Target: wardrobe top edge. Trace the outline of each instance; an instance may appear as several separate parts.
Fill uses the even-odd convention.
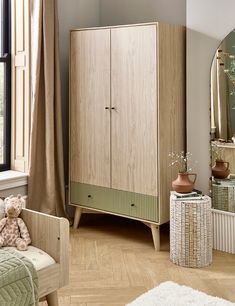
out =
[[[185,26],[181,25],[174,24],[170,24],[159,22],[150,22],[146,23],[142,23],[132,24],[127,24],[111,26],[102,26],[96,27],[78,28],[70,29],[70,32],[82,31],[91,30],[96,30],[107,29],[118,28],[133,27],[140,26],[157,25],[168,25],[174,27],[185,28]]]

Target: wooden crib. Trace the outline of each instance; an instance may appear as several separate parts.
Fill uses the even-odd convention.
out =
[[[33,246],[41,249],[53,257],[56,263],[38,271],[39,287],[39,298],[45,297],[49,306],[58,306],[58,301],[57,290],[62,287],[68,284],[69,280],[69,223],[67,219],[55,217],[27,209],[23,209],[20,216],[25,222],[29,230]]]

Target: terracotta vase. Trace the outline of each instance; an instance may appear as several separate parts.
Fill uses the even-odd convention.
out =
[[[197,174],[193,173],[189,173],[185,172],[187,173],[178,173],[178,175],[177,179],[172,182],[172,187],[174,191],[181,193],[189,193],[193,191],[194,186],[197,176]],[[194,180],[192,182],[189,178],[190,175],[194,176]]]
[[[226,162],[222,160],[217,160],[216,159],[215,164],[212,168],[212,175],[216,178],[221,179],[225,179],[230,173],[229,166],[229,162]]]

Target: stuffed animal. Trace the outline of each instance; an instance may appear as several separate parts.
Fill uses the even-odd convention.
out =
[[[3,199],[1,197],[0,200],[0,220],[4,218],[5,216],[5,204]]]
[[[18,217],[22,209],[25,205],[25,201],[21,195],[17,195],[17,197],[11,196],[5,199],[4,204],[5,202],[5,209],[6,217],[0,220],[0,247],[5,246],[16,246],[19,251],[27,250],[28,246],[31,242],[28,230],[23,220]]]

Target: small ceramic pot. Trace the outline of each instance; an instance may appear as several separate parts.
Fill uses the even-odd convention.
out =
[[[212,175],[216,178],[220,179],[224,179],[227,178],[230,173],[229,166],[229,162],[226,162],[222,160],[217,160],[216,159],[215,164],[212,168]]]
[[[174,191],[181,193],[189,193],[193,191],[195,182],[197,177],[197,174],[193,173],[189,173],[185,172],[187,173],[178,173],[178,175],[177,179],[172,182],[172,187]],[[194,176],[194,180],[192,182],[189,178],[189,176]]]

